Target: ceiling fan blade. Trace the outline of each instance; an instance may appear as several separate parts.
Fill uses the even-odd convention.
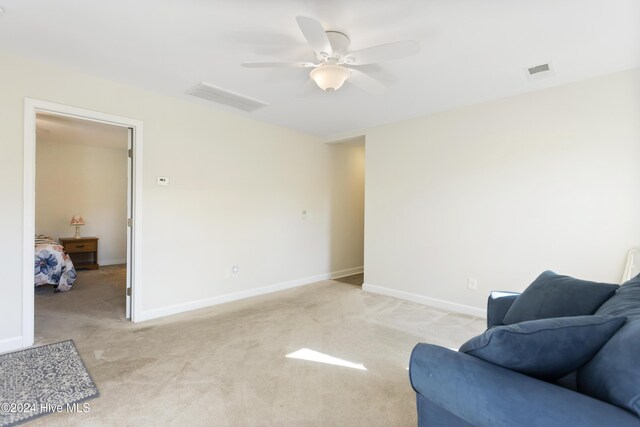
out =
[[[329,57],[332,53],[332,47],[324,29],[320,22],[312,18],[301,16],[297,16],[296,20],[305,38],[314,51],[320,55]]]
[[[349,53],[344,59],[345,62],[350,65],[362,65],[375,63],[402,58],[417,54],[420,49],[419,43],[416,41],[404,41],[371,47]]]
[[[310,62],[250,62],[248,63],[242,63],[241,66],[248,68],[308,68],[312,68],[317,65]]]
[[[346,81],[353,85],[367,92],[378,94],[382,93],[386,91],[386,87],[381,83],[377,80],[366,74],[358,70],[353,68],[349,68],[350,76]]]

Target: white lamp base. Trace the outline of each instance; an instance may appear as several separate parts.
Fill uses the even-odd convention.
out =
[[[80,231],[80,226],[78,225],[74,226],[76,227],[76,232],[74,238],[78,239],[81,238]]]

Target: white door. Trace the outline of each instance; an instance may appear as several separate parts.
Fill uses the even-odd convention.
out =
[[[133,214],[133,205],[132,201],[133,195],[133,136],[134,128],[128,128],[128,137],[127,182],[127,254],[126,277],[126,318],[131,320],[131,314],[132,306],[131,302],[132,298],[132,289],[133,253],[132,249],[133,243],[133,226],[132,222]]]

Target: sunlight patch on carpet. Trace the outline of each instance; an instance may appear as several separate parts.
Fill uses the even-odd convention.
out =
[[[304,360],[327,364],[361,370],[367,370],[362,364],[358,364],[341,359],[306,348],[301,349],[284,356],[288,358]]]

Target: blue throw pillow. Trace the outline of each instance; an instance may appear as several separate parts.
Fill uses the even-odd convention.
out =
[[[609,284],[586,281],[567,276],[559,275],[551,271],[545,271],[516,299],[507,312],[502,323],[506,325],[532,320],[570,316],[592,315],[608,299],[615,293],[619,286],[614,284]]]
[[[579,369],[577,376],[577,383],[579,392],[616,405],[631,411],[640,416],[640,274],[621,286],[614,296],[599,308],[595,315],[623,316],[627,317],[627,322],[588,363]]]
[[[499,366],[531,376],[547,380],[557,379],[574,371],[589,361],[626,321],[625,317],[591,315],[588,316],[567,317],[529,321],[511,325],[497,326],[466,342],[459,350]]]

